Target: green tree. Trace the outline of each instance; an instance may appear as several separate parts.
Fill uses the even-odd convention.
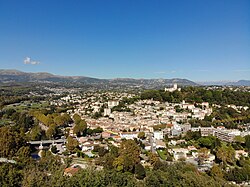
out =
[[[74,114],[73,117],[73,121],[74,119],[75,124],[79,124],[81,120],[81,118],[78,114]]]
[[[58,152],[57,148],[54,144],[51,148],[51,152],[55,154]]]
[[[51,124],[47,130],[46,132],[46,136],[49,138],[53,138],[56,134],[57,132],[57,128],[55,124]]]
[[[211,176],[217,178],[221,178],[221,180],[224,176],[224,174],[221,168],[216,164],[214,164],[209,173],[210,173]]]
[[[70,124],[68,123],[72,122],[72,120],[69,114],[65,113],[62,115],[62,116],[64,120],[64,124]]]
[[[77,140],[70,136],[67,138],[67,144],[66,145],[67,149],[71,152],[76,152],[74,151],[78,148],[79,144]]]
[[[40,140],[42,135],[42,129],[37,125],[33,127],[30,132],[29,136],[31,140]]]
[[[18,166],[12,164],[2,163],[0,165],[0,186],[3,187],[21,187],[22,177],[23,177]]]
[[[65,123],[65,118],[64,120],[63,116],[60,115],[56,117],[55,116],[54,123],[59,126],[63,126]]]
[[[136,164],[138,164],[140,161],[140,156],[139,158],[140,153],[140,149],[134,140],[123,140],[120,146],[119,151],[119,155],[114,161],[113,166],[115,166],[117,170],[128,171],[133,172],[134,169]]]
[[[77,125],[76,123],[73,129],[73,131],[77,136],[81,136],[87,128],[87,124],[85,120],[81,120]]]
[[[206,161],[208,159],[209,155],[209,150],[206,148],[201,148],[200,150],[199,148],[198,155],[198,162],[199,164],[203,164],[205,160]]]
[[[224,144],[222,144],[222,146],[218,148],[217,152],[216,153],[217,158],[223,162],[225,164],[229,163],[232,164],[234,163],[235,159],[235,151],[231,145],[227,146]]]
[[[145,178],[146,176],[145,168],[139,163],[140,164],[136,164],[135,167],[135,175],[137,179],[141,180]]]
[[[203,147],[210,148],[211,148],[212,144],[213,146],[213,141],[208,137],[202,137],[198,139],[199,144]]]
[[[21,135],[20,137],[20,133],[13,130],[12,128],[8,127],[1,127],[0,130],[0,157],[5,157],[10,158],[12,157],[18,152],[19,148],[20,148],[26,144],[25,141],[25,140]]]
[[[245,138],[241,136],[236,136],[235,135],[234,140],[236,143],[241,143],[239,144],[245,143]]]
[[[143,139],[145,139],[145,132],[139,132],[138,134],[138,138]]]
[[[245,136],[245,144],[247,149],[250,150],[250,135],[246,135],[248,136]]]

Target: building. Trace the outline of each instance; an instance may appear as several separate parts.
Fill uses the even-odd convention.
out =
[[[201,136],[206,136],[213,135],[213,137],[216,129],[212,126],[210,127],[193,127],[192,126],[191,131],[195,132],[196,131],[200,131],[201,132]]]
[[[175,83],[172,88],[165,88],[165,91],[172,92],[177,91],[175,90],[181,91],[181,88],[178,88],[178,85]]]
[[[248,157],[248,152],[247,152],[243,150],[236,150],[235,153],[235,157],[236,159],[240,159],[241,156],[246,157]]]
[[[162,149],[166,148],[166,146],[165,142],[164,142],[161,140],[155,140],[155,143],[154,144],[156,149],[161,149],[162,147]]]
[[[175,160],[186,159],[187,157],[187,153],[189,153],[189,150],[184,148],[172,148],[174,149],[170,150],[170,153],[174,155],[173,156]]]
[[[111,113],[111,109],[109,108],[104,108],[104,116],[109,116]]]
[[[191,130],[191,124],[183,124],[182,126],[181,124],[181,129],[183,133],[184,133]]]
[[[66,176],[70,176],[70,177],[76,174],[79,170],[79,168],[71,167],[67,168],[64,170],[64,175]]]
[[[240,136],[240,131],[238,130],[223,130],[217,129],[215,132],[215,136],[221,140],[224,141],[229,142],[233,142],[235,137],[236,136]]]
[[[110,138],[111,137],[111,133],[109,132],[104,131],[103,133],[102,131],[102,138],[107,139],[105,138]]]
[[[164,138],[163,131],[154,131],[153,135],[154,133],[154,138],[157,140],[162,140]]]
[[[138,132],[124,132],[120,133],[121,140],[122,139],[132,139],[137,138],[138,134]]]
[[[108,107],[111,108],[112,108],[119,105],[119,101],[108,101]]]

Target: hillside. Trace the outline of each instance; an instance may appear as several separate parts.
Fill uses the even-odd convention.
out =
[[[67,76],[55,75],[45,72],[33,73],[29,73],[16,70],[2,70],[4,69],[0,70],[0,82],[54,82],[58,83],[62,82],[69,83],[80,83],[88,85],[97,85],[120,86],[130,87],[151,88],[162,88],[169,85],[176,83],[181,86],[193,86],[197,85],[196,83],[186,79],[181,79],[177,78],[173,79],[135,79],[127,78],[105,79],[101,79],[82,76]]]

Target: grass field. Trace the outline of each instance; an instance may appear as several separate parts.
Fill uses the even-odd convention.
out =
[[[158,155],[159,155],[162,160],[166,160],[167,156],[167,154],[166,150],[157,150]]]

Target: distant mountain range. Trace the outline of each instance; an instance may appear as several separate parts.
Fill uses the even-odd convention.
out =
[[[250,86],[250,80],[240,80],[236,82],[230,82],[225,85],[239,86]]]
[[[220,86],[250,86],[250,80],[240,80],[238,81],[213,81],[201,82],[197,82],[198,84],[203,85],[210,86],[212,85],[217,86],[215,85]]]
[[[187,79],[181,79],[177,78],[171,79],[137,79],[127,78],[105,79],[101,79],[89,77],[81,76],[67,76],[55,75],[50,73],[44,72],[33,73],[23,72],[18,70],[4,69],[0,69],[0,82],[41,82],[62,83],[72,84],[71,83],[77,84],[92,85],[104,87],[106,86],[124,87],[124,86],[128,87],[149,88],[161,88],[172,85],[176,83],[181,86],[186,86],[209,85],[221,85],[244,86],[250,86],[250,80],[242,80],[235,82],[226,81],[208,82],[198,82],[196,83]]]
[[[2,69],[0,69],[0,82],[42,82],[65,83],[79,83],[87,85],[93,85],[112,86],[127,87],[150,88],[164,88],[165,86],[172,85],[176,83],[181,86],[194,86],[198,85],[198,84],[192,81],[185,79],[173,78],[175,79],[137,79],[127,78],[105,79],[101,79],[82,76],[65,76],[55,75],[45,72],[33,73],[29,73],[16,70]]]

